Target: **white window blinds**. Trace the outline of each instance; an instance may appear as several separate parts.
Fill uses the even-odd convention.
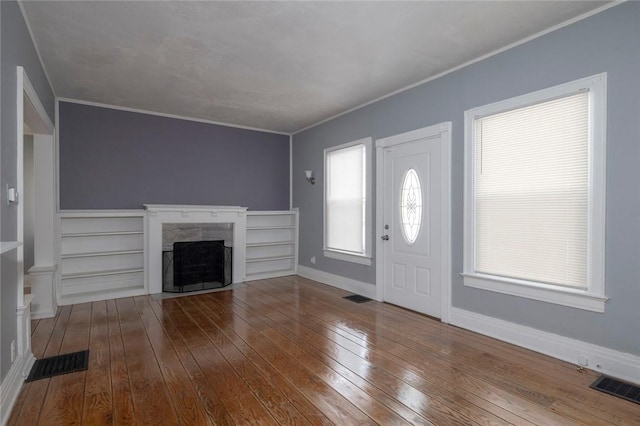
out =
[[[340,149],[326,152],[325,167],[326,178],[325,231],[325,250],[335,250],[360,255],[366,254],[365,236],[366,194],[366,153],[364,144],[360,144]]]
[[[501,113],[475,119],[474,161],[475,225],[475,272],[498,276],[579,288],[587,288],[589,141],[589,93],[585,92]]]

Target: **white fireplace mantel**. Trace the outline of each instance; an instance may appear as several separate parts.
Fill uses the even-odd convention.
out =
[[[233,223],[233,283],[243,282],[245,278],[246,240],[246,207],[234,206],[173,205],[143,204],[147,214],[145,220],[145,228],[146,241],[145,254],[146,286],[150,294],[162,293],[162,224],[207,223]]]

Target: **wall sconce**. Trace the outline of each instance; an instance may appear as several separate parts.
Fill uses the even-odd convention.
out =
[[[313,171],[309,170],[308,170],[306,171],[305,172],[305,176],[308,182],[310,182],[312,185],[315,184],[315,179],[313,176]]]

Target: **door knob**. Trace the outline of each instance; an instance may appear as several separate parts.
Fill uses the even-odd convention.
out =
[[[381,239],[385,241],[389,240],[389,235],[385,235],[381,236]]]

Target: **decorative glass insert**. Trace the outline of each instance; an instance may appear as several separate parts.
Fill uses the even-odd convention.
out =
[[[420,180],[415,169],[409,168],[405,174],[401,188],[400,201],[401,222],[403,234],[406,240],[409,244],[413,244],[416,240],[420,230],[422,218],[422,194]]]

